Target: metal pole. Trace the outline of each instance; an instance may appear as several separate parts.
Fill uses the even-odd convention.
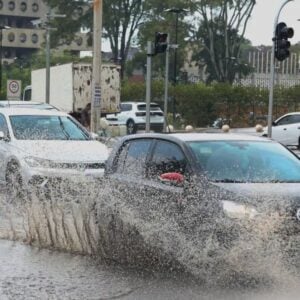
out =
[[[168,46],[166,52],[166,57],[165,76],[165,83],[164,102],[164,120],[163,131],[166,132],[167,132],[167,119],[168,101],[168,93],[169,75],[169,63],[170,41],[170,35],[168,34],[167,40],[167,44]]]
[[[1,34],[0,47],[0,95],[2,92],[2,47],[3,43],[2,45],[3,35],[3,30],[4,28],[0,26],[0,31],[1,29],[0,34]]]
[[[177,83],[177,53],[178,35],[178,24],[179,12],[176,12],[176,16],[175,31],[175,41],[174,58],[174,87]],[[175,115],[176,109],[176,100],[174,95],[172,100],[173,112],[173,124],[175,124],[175,119],[176,119]]]
[[[97,133],[100,128],[101,106],[101,67],[102,59],[101,55],[102,37],[102,20],[103,0],[94,0],[94,4],[93,8],[94,10],[93,15],[94,13],[93,22],[94,22],[93,27],[93,66],[92,85],[93,89],[92,91],[91,114],[91,132]]]
[[[275,67],[274,69],[275,55],[275,40],[273,39],[273,42],[271,56],[271,67],[270,82],[269,99],[268,118],[268,137],[271,138],[272,136],[272,126],[273,106],[273,97],[274,83]],[[276,36],[276,29],[281,11],[285,5],[289,2],[294,1],[292,0],[286,0],[281,6],[276,16],[274,23],[273,34],[273,38]]]
[[[151,93],[151,74],[152,52],[152,42],[150,41],[148,41],[147,46],[147,69],[146,88],[146,133],[149,133],[150,131],[150,111]]]
[[[49,21],[49,17],[48,19],[48,23],[46,26],[46,95],[45,99],[48,104],[50,103],[50,34]]]

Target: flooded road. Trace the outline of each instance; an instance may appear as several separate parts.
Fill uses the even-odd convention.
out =
[[[296,283],[274,287],[247,288],[231,289],[205,288],[199,283],[184,276],[158,273],[152,274],[142,273],[135,270],[124,269],[118,266],[100,264],[92,258],[46,250],[41,250],[15,242],[0,240],[0,300],[37,299],[84,299],[88,300],[113,299],[184,299],[202,299],[212,300],[216,299],[233,300],[237,299],[260,300],[270,299],[289,300],[299,299],[299,289]]]
[[[46,249],[42,249],[28,245],[28,233],[32,234],[32,242],[34,242],[35,232],[23,227],[23,219],[14,218],[12,229],[9,216],[13,216],[12,212],[8,212],[0,204],[0,239],[0,261],[0,300],[43,299],[85,299],[89,300],[114,299],[160,299],[169,300],[173,299],[236,300],[240,299],[251,300],[298,300],[300,293],[300,276],[293,274],[280,274],[276,268],[276,261],[270,262],[266,271],[276,276],[276,282],[268,283],[257,282],[255,285],[246,283],[242,285],[236,284],[232,278],[229,285],[209,285],[211,278],[205,278],[208,283],[204,284],[200,280],[180,272],[150,270],[146,271],[142,268],[126,267],[114,262],[106,263],[98,257],[93,257],[67,253]],[[43,225],[44,216],[40,209],[35,212],[42,218],[38,220],[35,214],[36,225]],[[86,216],[87,211],[82,211],[82,206],[76,206],[78,212],[85,212],[81,215],[76,213],[76,220],[82,225],[79,217]],[[55,245],[69,245],[64,241],[54,239]],[[54,222],[53,215],[50,220],[53,228],[60,232],[62,226],[53,227]],[[47,234],[47,230],[39,232],[42,240],[48,245],[47,239],[43,240],[43,234]],[[62,211],[52,207],[51,213],[59,212],[61,222]],[[72,230],[72,224],[68,218],[64,225],[69,224]],[[10,241],[6,239],[18,239],[18,241]],[[80,233],[82,237],[86,238],[86,234]],[[64,199],[69,206],[68,199]],[[4,196],[0,193],[0,198]],[[159,228],[159,233],[163,229]],[[76,241],[74,237],[74,246]]]

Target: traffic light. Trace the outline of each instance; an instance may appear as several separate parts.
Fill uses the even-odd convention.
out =
[[[155,35],[155,42],[154,55],[158,54],[159,53],[164,53],[167,49],[168,45],[167,41],[168,35],[167,33],[156,32]]]
[[[277,60],[282,61],[287,58],[289,57],[290,53],[289,49],[291,45],[288,39],[293,37],[294,33],[294,32],[293,28],[287,27],[287,25],[283,22],[277,24],[275,34],[275,56]]]

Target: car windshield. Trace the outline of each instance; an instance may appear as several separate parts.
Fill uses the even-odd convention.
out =
[[[10,116],[11,124],[15,138],[19,140],[89,140],[90,138],[87,133],[82,130],[72,119],[66,116],[58,116],[36,115],[19,115],[17,116]]]
[[[194,141],[188,143],[196,157],[197,163],[201,170],[205,172],[209,180],[217,182],[251,182],[256,183],[275,182],[300,182],[300,160],[288,150],[278,143],[249,141]]]

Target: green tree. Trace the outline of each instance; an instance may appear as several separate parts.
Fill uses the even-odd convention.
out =
[[[247,42],[244,38],[245,31],[250,17],[256,2],[255,0],[194,0],[193,2],[202,20],[198,27],[198,31],[195,37],[200,43],[200,47],[199,60],[207,64],[209,76],[209,81],[215,80],[221,82],[225,82],[232,83],[235,77],[236,73],[247,71],[242,69],[243,63],[241,60],[241,46]]]

